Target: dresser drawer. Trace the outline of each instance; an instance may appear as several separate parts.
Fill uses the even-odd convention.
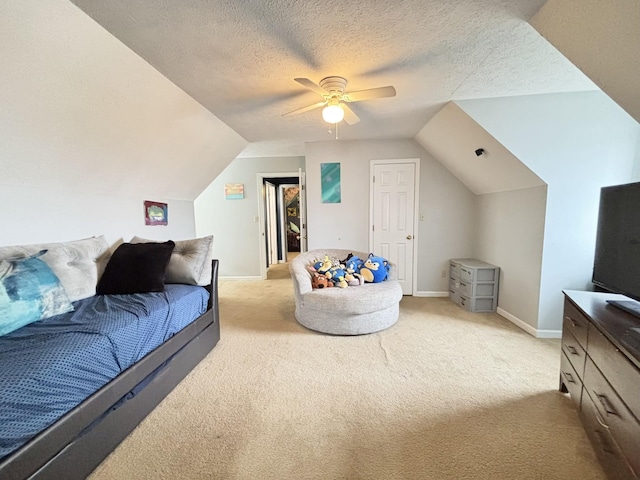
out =
[[[588,320],[569,300],[565,299],[564,307],[563,326],[563,331],[569,331],[585,350],[587,347],[588,326],[590,322]]]
[[[567,331],[563,331],[562,342],[562,351],[570,361],[581,381],[582,381],[584,374],[584,366],[586,357],[586,353],[571,333]]]
[[[453,292],[459,292],[460,290],[460,280],[455,278],[450,278],[449,283],[449,290]]]
[[[594,403],[586,390],[582,396],[582,403],[580,413],[583,425],[598,457],[607,472],[609,478],[617,480],[637,480],[637,476],[634,473],[611,434],[607,425],[600,417]]]
[[[640,473],[640,458],[638,454],[640,450],[640,425],[589,357],[587,357],[584,376],[584,388],[594,403],[600,417],[609,428],[609,432],[615,439],[621,450],[635,472]]]
[[[497,273],[498,269],[494,267],[468,267],[464,265],[460,265],[460,280],[468,282],[495,282],[497,279]]]
[[[458,303],[460,306],[472,312],[495,312],[497,305],[497,299],[494,297],[466,297],[460,294],[460,300]]]
[[[592,324],[589,327],[589,355],[598,368],[606,378],[608,382],[622,399],[626,405],[636,418],[640,420],[640,371]]]
[[[475,283],[467,282],[460,280],[459,285],[461,295],[468,297],[480,296],[488,297],[492,297],[496,296],[496,292],[497,286],[495,283]]]
[[[450,262],[450,278],[455,279],[459,279],[460,277],[460,266],[459,264],[454,262]]]
[[[578,410],[580,407],[582,392],[582,382],[564,353],[561,353],[561,375],[562,381],[569,393],[571,398],[575,403]]]
[[[449,298],[455,303],[459,305],[460,303],[460,294],[457,292],[453,290],[450,290],[449,293]]]

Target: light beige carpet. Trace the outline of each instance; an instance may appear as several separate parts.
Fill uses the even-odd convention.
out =
[[[536,340],[495,314],[470,314],[443,298],[403,298],[399,322],[386,331],[358,337],[338,337],[314,333],[295,323],[291,279],[220,282],[221,342],[92,475],[92,480],[113,479],[592,479],[605,479],[570,400],[557,391],[560,353],[559,340]]]

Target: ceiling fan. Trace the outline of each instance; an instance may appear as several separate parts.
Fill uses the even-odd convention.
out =
[[[347,81],[345,78],[337,76],[330,76],[324,78],[317,84],[307,78],[295,78],[294,80],[303,86],[317,93],[323,97],[323,101],[283,114],[282,116],[294,115],[306,112],[319,107],[324,107],[322,114],[325,121],[329,123],[338,123],[344,119],[347,124],[352,125],[358,123],[360,119],[347,104],[348,103],[378,98],[392,97],[396,95],[396,89],[392,86],[387,86],[352,92],[345,92]]]

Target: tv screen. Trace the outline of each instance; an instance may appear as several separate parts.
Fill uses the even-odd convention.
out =
[[[592,283],[605,290],[626,295],[636,300],[640,300],[640,183],[603,187],[601,191]]]

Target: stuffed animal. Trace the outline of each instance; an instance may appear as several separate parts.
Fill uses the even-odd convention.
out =
[[[339,267],[332,267],[329,271],[324,274],[330,279],[334,279],[338,277],[344,277],[346,274],[345,270]]]
[[[377,283],[388,279],[389,269],[388,261],[381,257],[370,254],[368,258],[365,261],[360,271],[361,274],[366,282],[371,283]]]
[[[348,273],[344,276],[346,281],[349,286],[358,286],[364,284],[364,279],[361,274],[357,273]]]
[[[334,286],[341,288],[346,288],[349,286],[347,282],[344,277],[345,276],[337,276],[332,279],[334,282]]]
[[[312,289],[318,289],[329,288],[334,286],[333,282],[323,275],[316,273],[312,273],[311,282],[312,280]]]
[[[349,273],[353,274],[356,273],[360,273],[363,264],[362,260],[358,257],[351,254],[345,262],[345,270]]]
[[[333,266],[332,262],[331,261],[328,256],[325,256],[323,260],[321,261],[316,262],[314,265],[315,270],[319,273],[324,274],[330,270]]]

